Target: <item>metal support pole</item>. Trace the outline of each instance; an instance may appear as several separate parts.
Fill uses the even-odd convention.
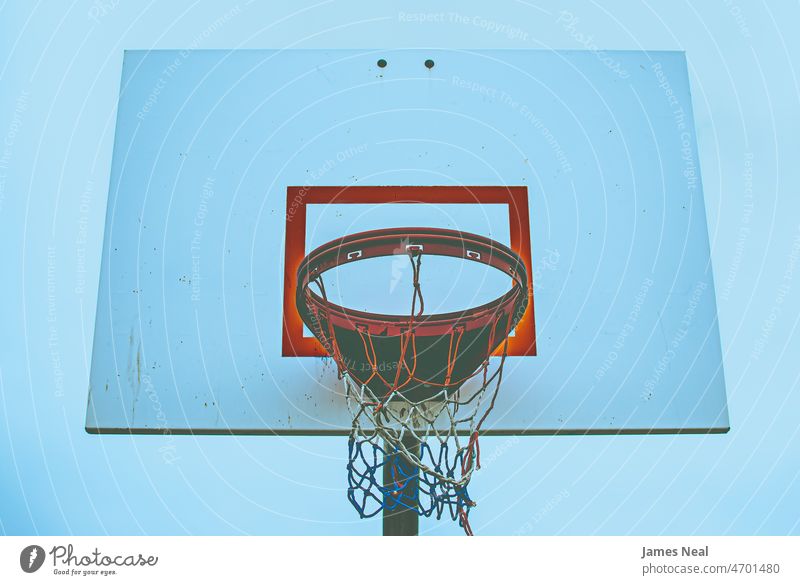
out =
[[[383,513],[383,536],[417,536],[419,532],[419,515],[416,508],[418,503],[418,469],[403,458],[397,460],[396,464],[404,469],[410,477],[396,496],[387,496],[404,503],[391,510],[384,508]],[[395,478],[392,473],[392,467],[395,458],[401,458],[401,455],[387,456],[383,477],[384,487],[395,487]],[[420,453],[420,442],[410,433],[406,433],[402,441],[404,448],[413,453]]]

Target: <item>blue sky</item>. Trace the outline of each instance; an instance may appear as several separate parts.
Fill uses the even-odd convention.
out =
[[[542,437],[485,439],[484,451],[495,455],[474,478],[472,493],[481,495],[472,528],[483,534],[798,534],[800,459],[798,369],[800,301],[797,264],[800,241],[800,83],[795,66],[800,56],[800,41],[792,27],[800,16],[797,4],[720,2],[689,4],[567,2],[558,11],[536,2],[511,2],[489,8],[478,2],[452,2],[432,13],[427,2],[353,4],[330,2],[272,5],[175,2],[167,5],[77,2],[57,8],[7,2],[0,7],[0,239],[4,251],[0,351],[0,533],[225,534],[378,534],[379,522],[358,520],[343,495],[345,451],[341,438],[89,436],[83,430],[99,265],[123,49],[160,48],[346,48],[401,47],[684,50],[688,63],[714,270],[732,430],[727,435],[635,437]],[[455,535],[459,529],[450,522],[422,521],[422,533]]]

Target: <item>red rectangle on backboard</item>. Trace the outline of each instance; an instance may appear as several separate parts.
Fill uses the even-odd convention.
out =
[[[521,186],[289,186],[287,190],[282,352],[283,357],[325,357],[327,353],[318,339],[304,336],[303,323],[295,306],[298,268],[305,256],[307,205],[319,204],[504,204],[508,205],[510,246],[522,259],[527,268],[529,303],[525,313],[515,328],[514,336],[509,338],[508,356],[536,356],[536,341],[533,294],[530,226],[527,187]]]

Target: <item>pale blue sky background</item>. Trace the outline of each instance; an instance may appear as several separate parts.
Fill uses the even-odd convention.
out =
[[[344,441],[334,438],[88,436],[83,429],[101,244],[123,49],[159,48],[360,47],[478,47],[685,50],[688,59],[715,274],[732,431],[720,436],[486,438],[484,469],[474,476],[473,493],[481,496],[472,527],[481,534],[783,534],[800,532],[800,460],[798,366],[800,206],[800,83],[795,66],[800,56],[800,41],[793,29],[800,16],[797,3],[732,2],[673,3],[660,7],[644,3],[565,3],[576,20],[571,28],[545,3],[510,2],[488,8],[484,2],[450,2],[432,13],[426,2],[387,3],[298,2],[266,9],[244,2],[225,8],[221,3],[179,2],[163,4],[75,2],[62,8],[7,1],[0,8],[0,241],[4,255],[0,307],[0,533],[180,534],[185,533],[378,534],[380,521],[360,521],[344,497]],[[422,520],[422,533],[459,534],[452,522]],[[407,14],[442,14],[425,22],[411,21]],[[224,26],[202,33],[228,12]]]

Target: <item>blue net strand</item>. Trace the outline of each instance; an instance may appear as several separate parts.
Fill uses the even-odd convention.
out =
[[[425,464],[421,467],[409,462],[400,448],[388,450],[380,444],[383,440],[377,434],[370,437],[351,437],[348,443],[348,481],[347,498],[363,519],[373,517],[385,510],[410,509],[416,511],[420,516],[441,518],[446,515],[461,523],[462,514],[467,515],[472,504],[467,491],[467,483],[457,484],[457,474],[460,474],[466,447],[451,456],[452,446],[445,443],[433,448],[427,441],[420,445],[419,457]],[[388,467],[391,480],[384,484],[384,473]],[[443,475],[452,481],[446,482],[438,476]],[[426,467],[433,469],[436,473],[425,472]]]

